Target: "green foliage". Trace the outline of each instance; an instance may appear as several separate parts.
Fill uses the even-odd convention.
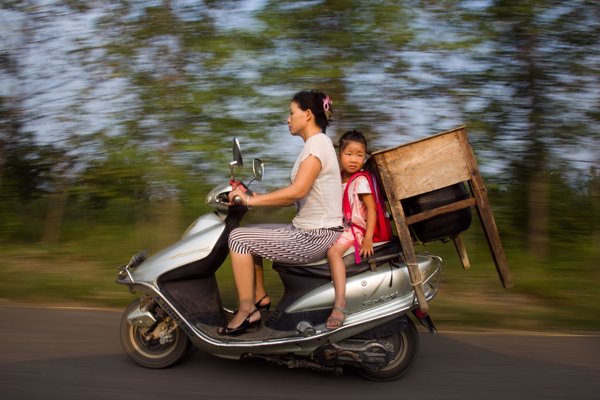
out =
[[[32,134],[25,133],[21,135],[9,137],[2,149],[4,155],[2,184],[0,195],[6,200],[14,198],[20,201],[25,202],[29,201],[42,195],[48,190],[47,184],[51,179],[50,175],[52,168],[58,157],[60,150],[50,146],[38,146],[34,141]]]

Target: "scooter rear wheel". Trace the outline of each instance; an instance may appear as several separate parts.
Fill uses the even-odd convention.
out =
[[[374,370],[364,368],[357,371],[362,377],[369,380],[382,382],[395,380],[400,378],[403,374],[407,372],[412,365],[418,352],[419,342],[419,338],[417,330],[412,320],[408,319],[407,327],[403,331],[394,333],[390,339],[394,346],[395,355],[391,362],[385,368]]]
[[[190,351],[191,343],[186,334],[177,327],[172,333],[172,340],[166,343],[161,344],[159,339],[146,340],[144,337],[144,329],[129,324],[127,317],[131,312],[139,307],[141,299],[137,299],[128,306],[124,311],[121,318],[120,331],[121,344],[128,356],[143,367],[157,369],[169,367],[182,360]]]

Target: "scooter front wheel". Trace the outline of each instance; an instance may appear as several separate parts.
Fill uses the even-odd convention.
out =
[[[169,339],[161,342],[160,338],[157,338],[150,335],[146,328],[138,327],[130,324],[127,319],[128,315],[133,311],[139,308],[141,299],[137,299],[128,306],[124,311],[121,318],[120,331],[121,344],[128,356],[143,367],[156,369],[168,367],[182,360],[190,351],[191,343],[186,334],[176,327],[170,317],[166,317],[159,322],[155,330],[169,329]]]
[[[357,371],[362,377],[369,380],[382,382],[395,380],[401,377],[412,365],[417,355],[419,344],[419,339],[418,332],[412,320],[407,318],[408,322],[406,327],[403,331],[394,333],[388,340],[394,345],[394,357],[387,366],[381,369],[375,370],[364,368]]]

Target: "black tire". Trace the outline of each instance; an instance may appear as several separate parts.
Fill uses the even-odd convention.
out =
[[[412,320],[408,319],[407,327],[401,332],[394,333],[390,339],[394,345],[395,355],[394,359],[385,367],[379,370],[359,369],[357,371],[362,377],[368,380],[383,382],[396,380],[409,370],[416,358],[418,352],[419,342],[419,338],[417,330]]]
[[[173,334],[174,338],[171,343],[161,344],[158,339],[149,341],[144,340],[142,329],[131,325],[127,320],[127,315],[132,311],[138,308],[141,300],[137,299],[128,306],[124,311],[121,318],[120,329],[120,335],[121,343],[123,348],[130,358],[143,367],[156,369],[165,368],[171,366],[185,358],[190,352],[191,342],[187,336],[180,328],[176,328]]]

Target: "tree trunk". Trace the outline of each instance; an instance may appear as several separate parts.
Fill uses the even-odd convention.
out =
[[[531,254],[539,258],[544,258],[548,253],[548,237],[549,215],[549,185],[547,175],[542,171],[534,171],[531,176],[528,187],[528,203],[529,215],[527,235],[528,249]]]
[[[63,187],[56,192],[51,194],[48,203],[48,209],[46,214],[46,218],[44,222],[44,227],[42,239],[42,244],[56,244],[60,241],[61,233],[61,229],[67,202],[68,194],[67,190]]]

